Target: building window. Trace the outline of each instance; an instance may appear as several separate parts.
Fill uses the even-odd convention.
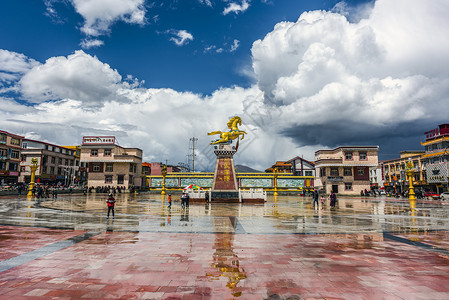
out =
[[[111,156],[111,150],[109,149],[105,149],[104,152],[104,156]]]
[[[124,184],[124,175],[118,175],[117,178],[117,184]]]
[[[345,152],[345,160],[352,160],[353,158],[352,152]]]
[[[11,163],[10,161],[9,166],[9,171],[18,171],[18,164],[16,163]]]
[[[305,171],[305,176],[313,176],[313,171]]]
[[[58,158],[58,164],[61,165],[62,165],[62,158]]]
[[[91,149],[91,156],[98,156],[98,149]]]
[[[133,172],[136,173],[137,171],[137,165],[134,165]]]
[[[22,148],[25,149],[27,148],[27,143],[25,142],[22,143]]]
[[[11,143],[12,145],[16,145],[19,146],[20,144],[20,140],[15,138],[11,138]]]
[[[133,172],[133,164],[131,164],[130,163],[129,172]]]
[[[94,164],[96,165],[93,165],[93,171],[96,172],[100,172],[100,166],[98,164]]]
[[[11,153],[11,158],[14,159],[18,159],[19,157],[19,151],[12,150]]]
[[[0,157],[5,157],[6,159],[7,155],[7,149],[0,149]]]
[[[5,145],[7,138],[8,137],[4,134],[0,134],[0,142],[4,143]]]
[[[104,171],[109,172],[113,172],[113,163],[106,163],[106,170]]]
[[[105,175],[105,183],[112,183],[112,180],[113,176],[111,175]]]
[[[367,160],[367,153],[365,152],[360,152],[359,155],[359,159],[362,160]]]
[[[6,162],[2,161],[0,161],[0,170],[6,170]]]
[[[42,175],[43,174],[47,174],[47,167],[45,166],[43,166],[41,170]]]
[[[326,176],[326,170],[323,166],[321,169],[320,167],[320,177],[322,177]]]
[[[344,168],[344,176],[352,176],[352,169],[350,168]]]
[[[359,176],[363,176],[364,174],[364,169],[358,169],[358,174]]]
[[[57,171],[57,175],[62,175],[62,168],[58,167]]]
[[[351,191],[352,189],[352,183],[350,182],[346,182],[345,185],[345,190],[347,191]]]
[[[338,168],[331,168],[331,172],[330,175],[333,176],[338,176],[339,175],[338,170]]]

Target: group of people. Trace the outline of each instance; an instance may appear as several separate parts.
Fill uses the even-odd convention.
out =
[[[55,187],[51,187],[47,185],[44,186],[39,184],[34,186],[33,186],[31,190],[33,197],[38,199],[45,198],[50,198],[50,192],[52,196],[52,198],[57,198],[57,188]]]
[[[181,197],[181,206],[183,209],[187,207],[188,208],[189,206],[190,198],[188,194],[189,193],[183,193]],[[168,208],[171,208],[172,202],[172,197],[170,193],[168,196]]]
[[[335,207],[337,202],[337,198],[336,194],[332,191],[329,195],[328,199],[329,199],[331,208],[332,207]],[[318,200],[319,198],[319,194],[318,190],[315,189],[313,192],[312,196],[313,198],[313,204],[314,208],[316,203],[316,207],[319,208],[319,204]],[[322,195],[320,200],[322,205],[325,203],[325,199],[324,195]]]
[[[103,186],[91,187],[87,188],[87,185],[84,189],[84,193],[86,194],[87,192],[90,193],[95,190],[96,193],[108,193],[116,194],[116,192],[121,193],[121,191],[127,189],[123,186],[116,186],[118,187],[112,186],[112,187],[108,185],[109,186]],[[130,192],[131,190],[132,186],[131,188],[130,186]]]

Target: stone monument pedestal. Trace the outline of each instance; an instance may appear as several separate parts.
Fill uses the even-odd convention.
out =
[[[217,157],[214,175],[214,179],[211,191],[211,202],[234,203],[240,202],[239,198],[239,194],[238,187],[235,170],[233,157],[237,150],[235,148],[232,144],[220,144],[215,147],[214,152]]]

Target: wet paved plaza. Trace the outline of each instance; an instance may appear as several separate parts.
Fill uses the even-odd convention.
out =
[[[270,197],[264,205],[218,204],[191,204],[188,209],[182,209],[176,200],[170,209],[160,195],[144,194],[138,195],[118,194],[115,219],[106,219],[106,195],[70,195],[39,201],[13,197],[0,197],[0,298],[131,298],[154,299],[449,299],[449,203],[438,201],[418,201],[411,203],[406,199],[356,197],[340,198],[336,208],[331,209],[327,203],[315,209],[310,198],[288,196]]]

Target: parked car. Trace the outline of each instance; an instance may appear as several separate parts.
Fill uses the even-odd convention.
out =
[[[442,200],[449,200],[449,192],[445,192],[441,194],[440,197]]]
[[[424,195],[424,197],[430,197],[428,198],[438,199],[440,198],[440,194],[435,193],[431,192],[426,192]]]

